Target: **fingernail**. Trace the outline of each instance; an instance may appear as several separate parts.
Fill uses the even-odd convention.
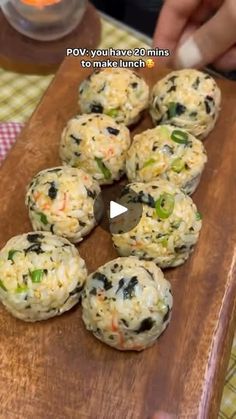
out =
[[[202,55],[200,50],[193,37],[191,35],[178,49],[176,55],[176,63],[179,68],[187,68],[196,67],[200,65],[202,61]]]

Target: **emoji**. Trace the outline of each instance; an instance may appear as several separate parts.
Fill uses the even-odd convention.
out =
[[[147,59],[146,62],[146,67],[149,68],[153,68],[155,65],[155,63],[153,59]]]

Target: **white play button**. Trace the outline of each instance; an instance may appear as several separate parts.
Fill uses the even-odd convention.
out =
[[[128,208],[114,201],[110,201],[110,219],[114,218],[128,211]]]
[[[101,193],[96,198],[94,204],[94,215],[97,223],[106,231],[113,234],[121,234],[130,231],[138,225],[142,216],[143,205],[138,194],[137,194],[127,185],[118,185],[115,183],[108,187],[104,187]]]

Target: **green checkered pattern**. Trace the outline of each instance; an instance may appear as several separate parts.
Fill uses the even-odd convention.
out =
[[[19,122],[26,122],[29,118],[52,79],[54,75],[46,76],[22,75],[0,69],[0,122],[6,122],[10,121]],[[118,28],[113,22],[112,24],[103,18],[102,21],[102,39],[99,48],[125,48],[148,47],[146,38],[140,34],[136,35],[123,28]],[[235,337],[232,349],[230,360],[226,377],[224,390],[219,417],[221,419],[236,419],[236,337]]]

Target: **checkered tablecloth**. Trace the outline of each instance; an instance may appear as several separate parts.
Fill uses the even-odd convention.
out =
[[[20,131],[22,124],[26,122],[32,113],[39,101],[52,79],[53,75],[48,76],[22,75],[0,69],[0,163],[5,157],[15,140],[16,135]],[[99,48],[106,48],[110,47],[119,48],[124,48],[147,47],[147,39],[139,34],[130,33],[126,28],[120,28],[113,22],[109,22],[103,18],[102,21],[102,40]],[[236,339],[235,337],[232,349],[230,360],[226,377],[224,390],[219,417],[221,419],[236,419]],[[10,124],[15,121],[18,124]],[[8,124],[1,124],[7,122]]]

